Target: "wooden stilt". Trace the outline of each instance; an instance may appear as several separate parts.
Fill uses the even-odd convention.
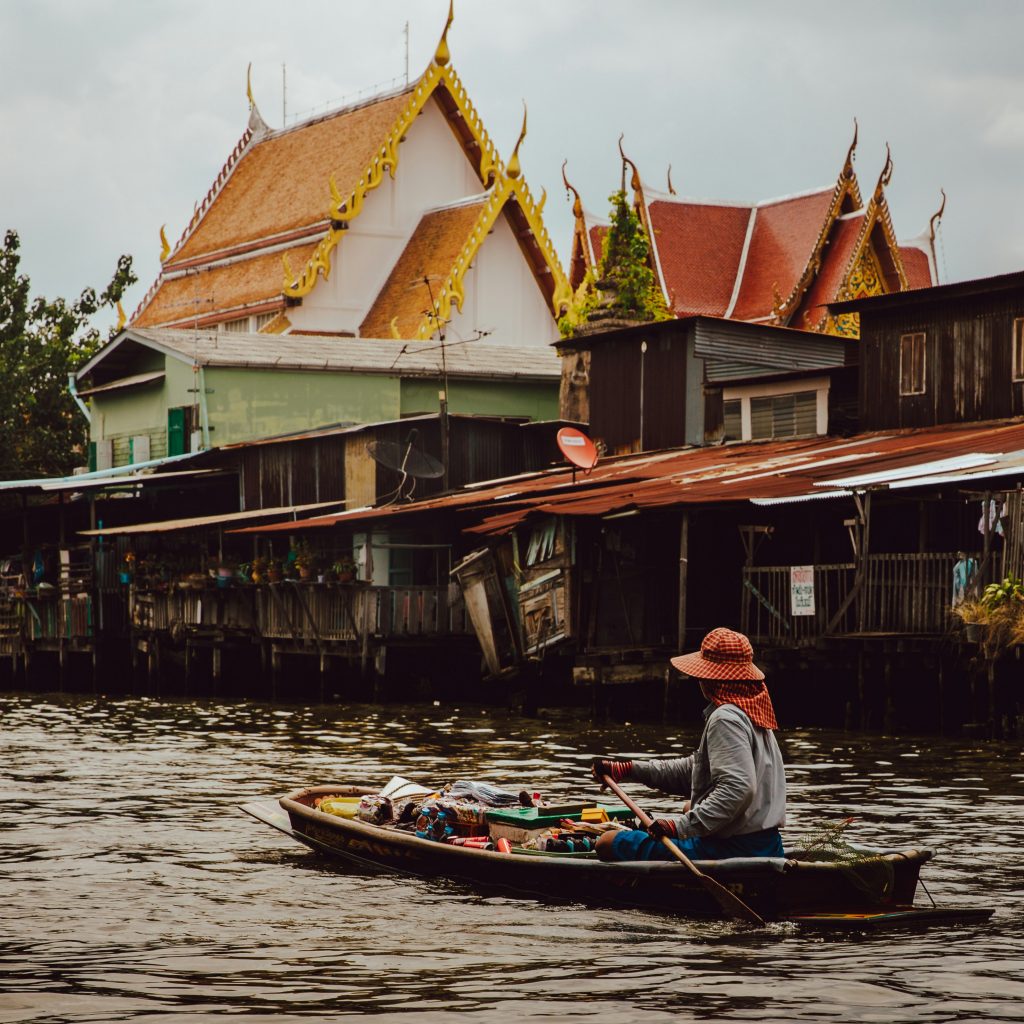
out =
[[[886,652],[883,671],[884,687],[883,732],[891,735],[893,731],[894,713],[894,703],[892,687],[892,652]]]

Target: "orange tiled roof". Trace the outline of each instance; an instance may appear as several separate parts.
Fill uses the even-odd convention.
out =
[[[776,287],[783,300],[788,298],[808,264],[832,203],[834,189],[830,187],[806,195],[758,205],[737,299],[731,315],[735,319],[754,320],[770,316],[774,305],[773,291]]]
[[[133,321],[133,327],[147,327],[193,321],[197,313],[201,322],[210,320],[211,315],[224,314],[218,319],[231,319],[230,311],[274,300],[281,306],[285,305],[281,290],[284,273],[282,265],[282,251],[278,250],[234,262],[163,280],[151,301]],[[314,240],[285,251],[293,265],[300,265],[310,258],[318,240]]]
[[[702,314],[722,316],[728,308],[736,279],[751,209],[741,206],[656,199],[647,205],[660,264],[664,286],[678,316]]]
[[[933,278],[930,260],[927,253],[916,245],[899,245],[899,252],[906,277],[908,289],[913,289],[930,287],[938,283]]]
[[[430,211],[423,216],[360,327],[360,337],[392,338],[391,322],[394,317],[399,337],[414,338],[431,303],[423,278],[430,279],[435,298],[447,279],[485,204],[485,198]]]
[[[287,130],[275,132],[252,146],[242,155],[222,189],[185,243],[172,255],[169,265],[196,257],[287,232],[323,221],[330,206],[329,179],[333,174],[342,193],[354,186],[409,99],[407,90]]]

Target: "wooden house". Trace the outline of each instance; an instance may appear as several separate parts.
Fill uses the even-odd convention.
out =
[[[1018,272],[972,281],[959,282],[925,289],[831,304],[830,309],[835,316],[858,315],[861,322],[861,371],[860,400],[862,423],[866,430],[894,427],[923,427],[947,423],[966,423],[1024,415],[1024,273]]]
[[[100,469],[330,426],[351,426],[437,412],[443,405],[450,413],[544,421],[558,418],[559,361],[549,347],[358,339],[293,336],[286,340],[272,334],[127,328],[78,372],[78,393],[90,399],[90,468]]]
[[[564,339],[556,345],[562,360],[560,402],[562,419],[588,422],[591,434],[614,453],[734,441],[848,432],[856,427],[856,343],[846,338],[707,316],[688,317]]]

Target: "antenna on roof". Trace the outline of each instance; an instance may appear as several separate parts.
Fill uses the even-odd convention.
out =
[[[414,428],[409,433],[405,441],[400,443],[388,441],[372,441],[367,443],[366,449],[371,458],[383,467],[399,474],[401,478],[398,487],[388,495],[388,500],[382,504],[390,504],[396,501],[411,500],[417,479],[435,479],[443,476],[446,472],[444,464],[416,446],[419,431]],[[407,492],[403,493],[410,478],[412,483]]]
[[[405,83],[407,87],[409,83],[409,21],[407,20],[404,27],[405,47]]]

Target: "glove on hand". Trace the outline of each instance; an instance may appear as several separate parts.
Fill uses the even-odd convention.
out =
[[[626,779],[631,773],[633,764],[631,760],[600,758],[594,758],[591,767],[591,772],[594,779],[603,784],[604,776],[609,776],[612,780],[617,782]]]
[[[658,839],[663,838],[674,839],[678,838],[678,833],[676,823],[672,819],[660,818],[652,821],[647,830],[649,835],[653,838]]]

